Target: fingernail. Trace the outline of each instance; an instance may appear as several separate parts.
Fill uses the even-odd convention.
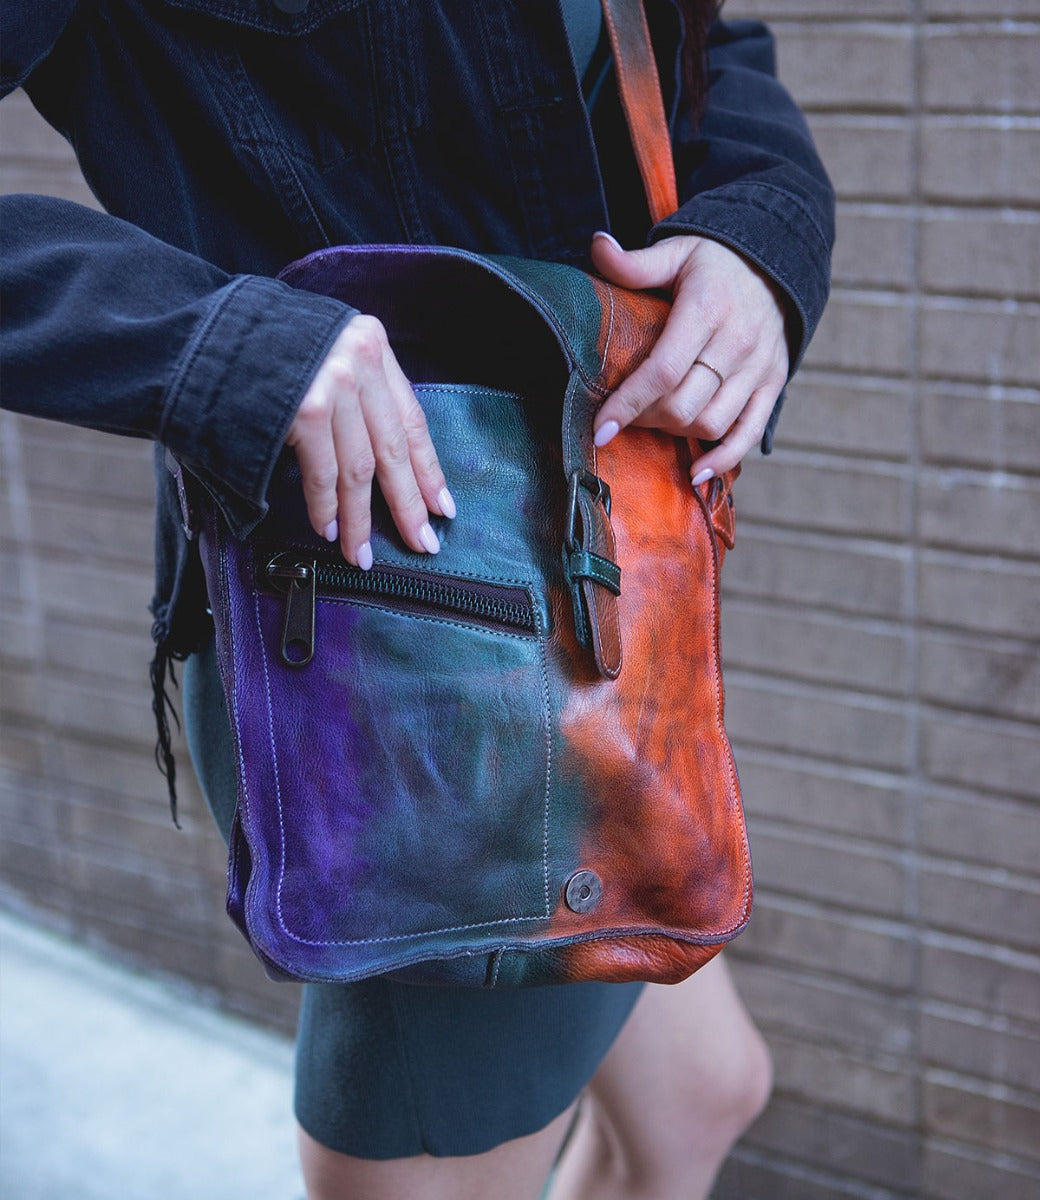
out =
[[[332,542],[336,541],[338,537],[338,521],[334,518],[326,527],[324,531],[324,536],[327,541]]]
[[[419,532],[419,539],[427,551],[432,554],[437,554],[440,549],[440,543],[429,522],[423,524]]]
[[[597,447],[602,447],[612,440],[620,430],[619,422],[613,420],[608,420],[594,433],[594,445]]]
[[[373,554],[370,543],[367,541],[357,548],[357,565],[364,571],[370,570],[373,564]]]
[[[456,515],[456,505],[452,496],[447,487],[443,487],[438,494],[437,500],[443,514],[446,518],[453,519]]]
[[[604,239],[613,245],[618,250],[623,252],[623,248],[617,240],[616,238],[606,231],[596,231],[593,236],[596,238]]]
[[[714,470],[710,468],[705,468],[692,477],[692,486],[696,487],[712,478],[715,474]]]

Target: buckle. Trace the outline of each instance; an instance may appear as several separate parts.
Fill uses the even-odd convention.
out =
[[[611,494],[609,484],[588,470],[578,468],[570,475],[569,484],[568,503],[565,530],[565,544],[568,551],[573,551],[576,546],[576,535],[578,511],[578,491],[581,487],[590,495],[594,503],[601,503],[608,519],[611,511]]]

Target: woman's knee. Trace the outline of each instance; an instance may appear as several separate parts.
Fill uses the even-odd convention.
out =
[[[773,1079],[772,1056],[764,1039],[755,1026],[749,1024],[738,1045],[729,1043],[718,1061],[685,1091],[683,1104],[673,1111],[670,1119],[657,1125],[657,1134],[661,1141],[656,1156],[661,1163],[670,1158],[679,1169],[688,1159],[691,1147],[695,1147],[704,1161],[721,1163],[733,1146],[763,1112],[771,1095]]]
[[[738,1137],[759,1117],[766,1107],[772,1094],[774,1076],[772,1055],[764,1038],[756,1026],[750,1025],[740,1057],[728,1077],[730,1087],[729,1106]]]
[[[702,1088],[685,1092],[685,1103],[642,1127],[643,1140],[630,1137],[624,1145],[613,1144],[621,1156],[614,1161],[615,1174],[628,1180],[627,1196],[658,1200],[675,1196],[707,1196],[721,1167],[737,1143],[766,1108],[771,1094],[773,1079],[772,1057],[764,1039],[754,1026],[749,1026],[738,1053],[732,1053],[702,1080]]]

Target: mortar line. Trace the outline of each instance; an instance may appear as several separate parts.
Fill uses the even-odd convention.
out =
[[[924,121],[923,82],[927,17],[924,0],[913,0],[911,9],[913,46],[912,114],[911,119],[910,240],[911,269],[909,294],[910,350],[908,379],[913,418],[910,423],[908,501],[910,527],[906,605],[909,658],[908,671],[908,754],[906,834],[907,842],[907,903],[911,948],[910,976],[913,1010],[910,1019],[916,1098],[916,1118],[919,1183],[923,1189],[927,1136],[924,1120],[926,1108],[923,1043],[923,923],[921,909],[921,806],[927,792],[923,751],[923,716],[921,698],[921,617],[919,607],[921,564],[920,527],[920,485],[922,465],[922,260],[923,222],[926,218],[922,176]]]

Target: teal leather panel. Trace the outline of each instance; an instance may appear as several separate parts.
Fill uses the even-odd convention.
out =
[[[266,929],[276,941],[297,945],[293,968],[310,978],[343,977],[342,968],[324,967],[347,944],[357,976],[464,950],[432,972],[441,981],[483,985],[490,949],[544,932],[563,883],[576,866],[577,798],[589,781],[558,779],[560,710],[565,685],[548,641],[556,621],[551,594],[563,591],[563,563],[528,515],[541,511],[548,522],[562,528],[565,493],[555,443],[540,436],[526,407],[511,393],[445,384],[416,386],[459,511],[454,521],[435,520],[442,551],[436,556],[416,555],[402,545],[381,502],[375,506],[372,542],[376,563],[464,581],[468,577],[528,591],[539,633],[504,631],[452,616],[399,610],[391,600],[317,597],[313,659],[307,667],[287,667],[278,656],[286,597],[266,591],[232,618],[231,638],[245,644],[248,623],[263,660],[235,652],[241,690],[261,689],[268,702],[232,712],[239,739],[250,746],[257,790],[278,798],[278,820],[251,823],[248,793],[241,813],[251,844],[263,838],[265,851],[248,856],[240,843],[238,867],[249,875],[245,906],[252,939],[263,955]],[[254,539],[262,547],[297,546],[302,562],[308,555],[296,468],[286,459],[278,499]],[[279,741],[294,759],[293,778],[285,777],[266,725],[270,712],[280,713]],[[312,695],[306,684],[309,671],[322,682]],[[325,550],[314,537],[312,554]]]

